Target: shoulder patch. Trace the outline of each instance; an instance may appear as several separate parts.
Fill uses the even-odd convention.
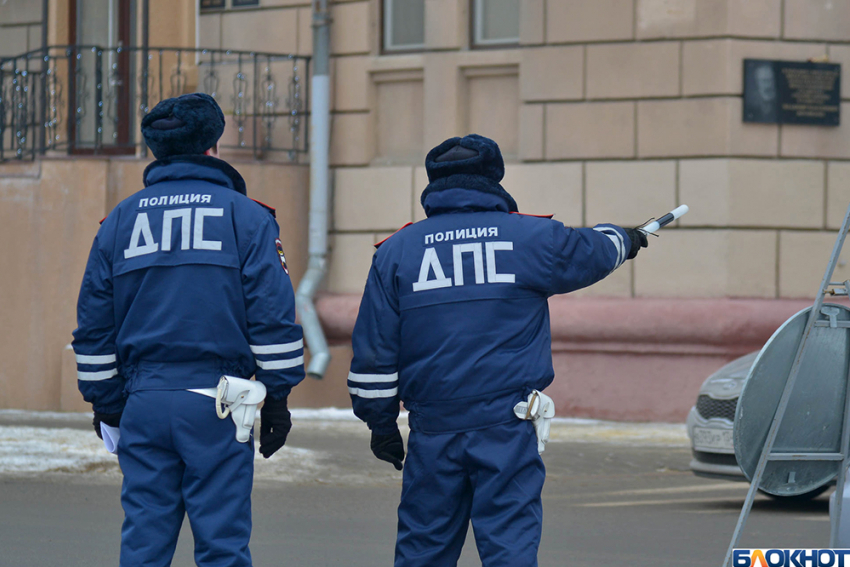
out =
[[[289,275],[289,271],[281,241],[278,237],[275,241],[276,248],[282,267],[287,275]]]
[[[405,228],[413,224],[415,224],[411,222],[408,222],[394,233],[374,245],[376,249],[380,247],[383,244],[390,238]]]
[[[509,214],[514,214],[522,216],[526,216],[530,217],[541,218],[552,219],[554,216],[554,214],[544,215],[537,215],[524,213],[516,212],[512,212]]]
[[[272,216],[276,218],[276,209],[260,201],[255,199],[251,199],[251,200],[260,205],[268,211],[270,212]]]

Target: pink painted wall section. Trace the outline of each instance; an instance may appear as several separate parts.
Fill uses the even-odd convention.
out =
[[[687,299],[624,299],[555,297],[550,300],[553,358],[556,378],[546,392],[556,400],[558,416],[633,421],[682,422],[696,399],[698,389],[706,377],[728,362],[744,354],[757,350],[787,318],[811,304],[806,300]],[[361,298],[356,294],[322,296],[318,302],[318,309],[330,341],[348,345]],[[344,365],[337,365],[327,383],[339,390]]]

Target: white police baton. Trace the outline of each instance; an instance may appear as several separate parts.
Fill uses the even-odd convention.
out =
[[[648,234],[653,234],[663,227],[678,219],[690,211],[688,205],[682,205],[664,215],[660,218],[652,221],[643,226],[637,228],[639,230]]]

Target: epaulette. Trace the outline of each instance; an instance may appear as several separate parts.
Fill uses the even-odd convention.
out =
[[[107,217],[105,217],[99,221],[99,223],[101,226],[104,221],[105,221]]]
[[[517,212],[512,210],[511,214],[516,214],[516,215],[533,217],[537,218],[541,218],[552,219],[554,216],[554,214],[544,215],[539,215],[524,213]]]
[[[251,199],[251,200],[260,205],[271,213],[272,216],[276,218],[276,209],[260,201],[255,199]]]
[[[378,248],[390,238],[405,228],[413,224],[415,224],[411,222],[408,222],[400,228],[395,232],[379,242],[373,245],[376,249]]]

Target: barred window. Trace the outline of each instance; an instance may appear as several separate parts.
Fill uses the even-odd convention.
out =
[[[481,46],[507,44],[517,44],[519,40],[519,0],[474,0],[473,8],[474,18],[474,44]]]
[[[425,19],[425,0],[384,0],[384,49],[388,51],[415,49],[424,47],[425,41],[424,23]]]

